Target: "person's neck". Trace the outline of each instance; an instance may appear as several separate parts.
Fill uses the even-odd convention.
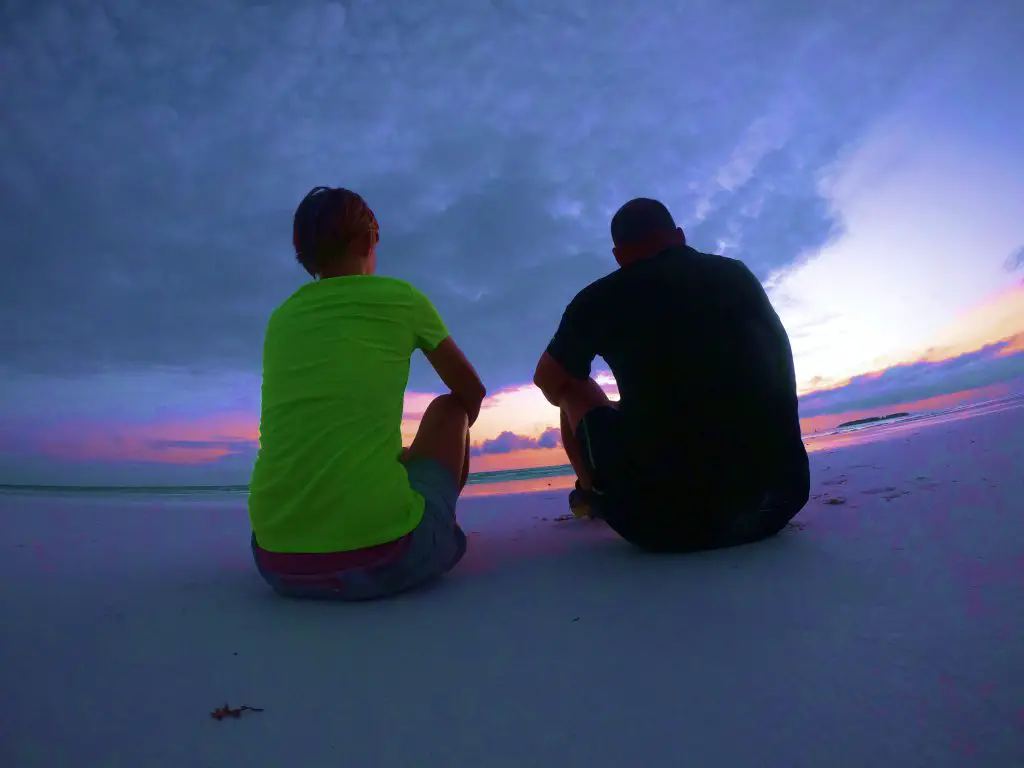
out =
[[[686,243],[684,238],[677,236],[658,235],[621,249],[619,259],[620,266],[624,267],[652,258],[670,249],[683,247]]]
[[[368,264],[366,259],[345,259],[324,268],[319,275],[319,279],[327,279],[340,277],[357,276],[366,276],[370,274],[367,268]]]

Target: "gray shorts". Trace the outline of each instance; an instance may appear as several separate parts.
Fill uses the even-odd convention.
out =
[[[465,555],[467,544],[466,536],[456,521],[455,510],[460,490],[451,470],[439,461],[428,458],[416,458],[405,463],[411,487],[423,496],[425,503],[423,518],[409,536],[409,542],[398,558],[378,565],[352,568],[315,576],[294,576],[267,571],[260,564],[254,534],[251,541],[256,566],[261,575],[278,594],[288,597],[350,601],[370,600],[395,595],[431,581],[450,571]]]

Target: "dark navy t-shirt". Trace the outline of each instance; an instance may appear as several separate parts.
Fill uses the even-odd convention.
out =
[[[614,375],[619,387],[624,484],[649,498],[684,491],[711,497],[730,492],[746,495],[780,491],[798,495],[807,491],[807,455],[801,439],[792,352],[787,334],[758,279],[742,262],[680,246],[621,268],[584,288],[568,306],[547,352],[575,378],[589,378],[593,359],[602,356]]]

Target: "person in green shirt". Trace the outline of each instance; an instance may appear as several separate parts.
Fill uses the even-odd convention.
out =
[[[293,238],[297,260],[314,279],[286,299],[272,314],[265,332],[259,450],[252,474],[248,507],[252,531],[251,546],[258,571],[277,593],[294,597],[363,600],[395,595],[445,574],[462,559],[467,538],[455,519],[456,504],[469,472],[469,429],[477,418],[486,391],[478,375],[451,337],[432,302],[406,281],[375,275],[379,223],[362,196],[344,188],[315,187],[301,202],[294,215]],[[435,398],[423,413],[413,444],[403,449],[401,428],[411,355],[421,349],[451,393]]]

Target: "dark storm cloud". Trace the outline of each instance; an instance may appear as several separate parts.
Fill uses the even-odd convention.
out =
[[[891,104],[921,80],[930,61],[976,17],[989,11],[955,3],[702,3],[682,11],[668,3],[545,3],[438,0],[432,3],[320,2],[146,3],[122,1],[6,4],[0,15],[0,253],[0,363],[10,371],[70,374],[167,366],[251,372],[258,366],[262,329],[268,312],[303,280],[288,247],[294,203],[314,184],[342,184],[362,190],[382,220],[381,270],[414,281],[430,294],[492,388],[525,379],[566,302],[583,284],[611,268],[606,222],[616,206],[633,195],[659,195],[672,207],[696,248],[728,250],[764,277],[825,245],[843,226],[820,191],[820,179]],[[427,382],[421,365],[414,370],[413,387]]]

